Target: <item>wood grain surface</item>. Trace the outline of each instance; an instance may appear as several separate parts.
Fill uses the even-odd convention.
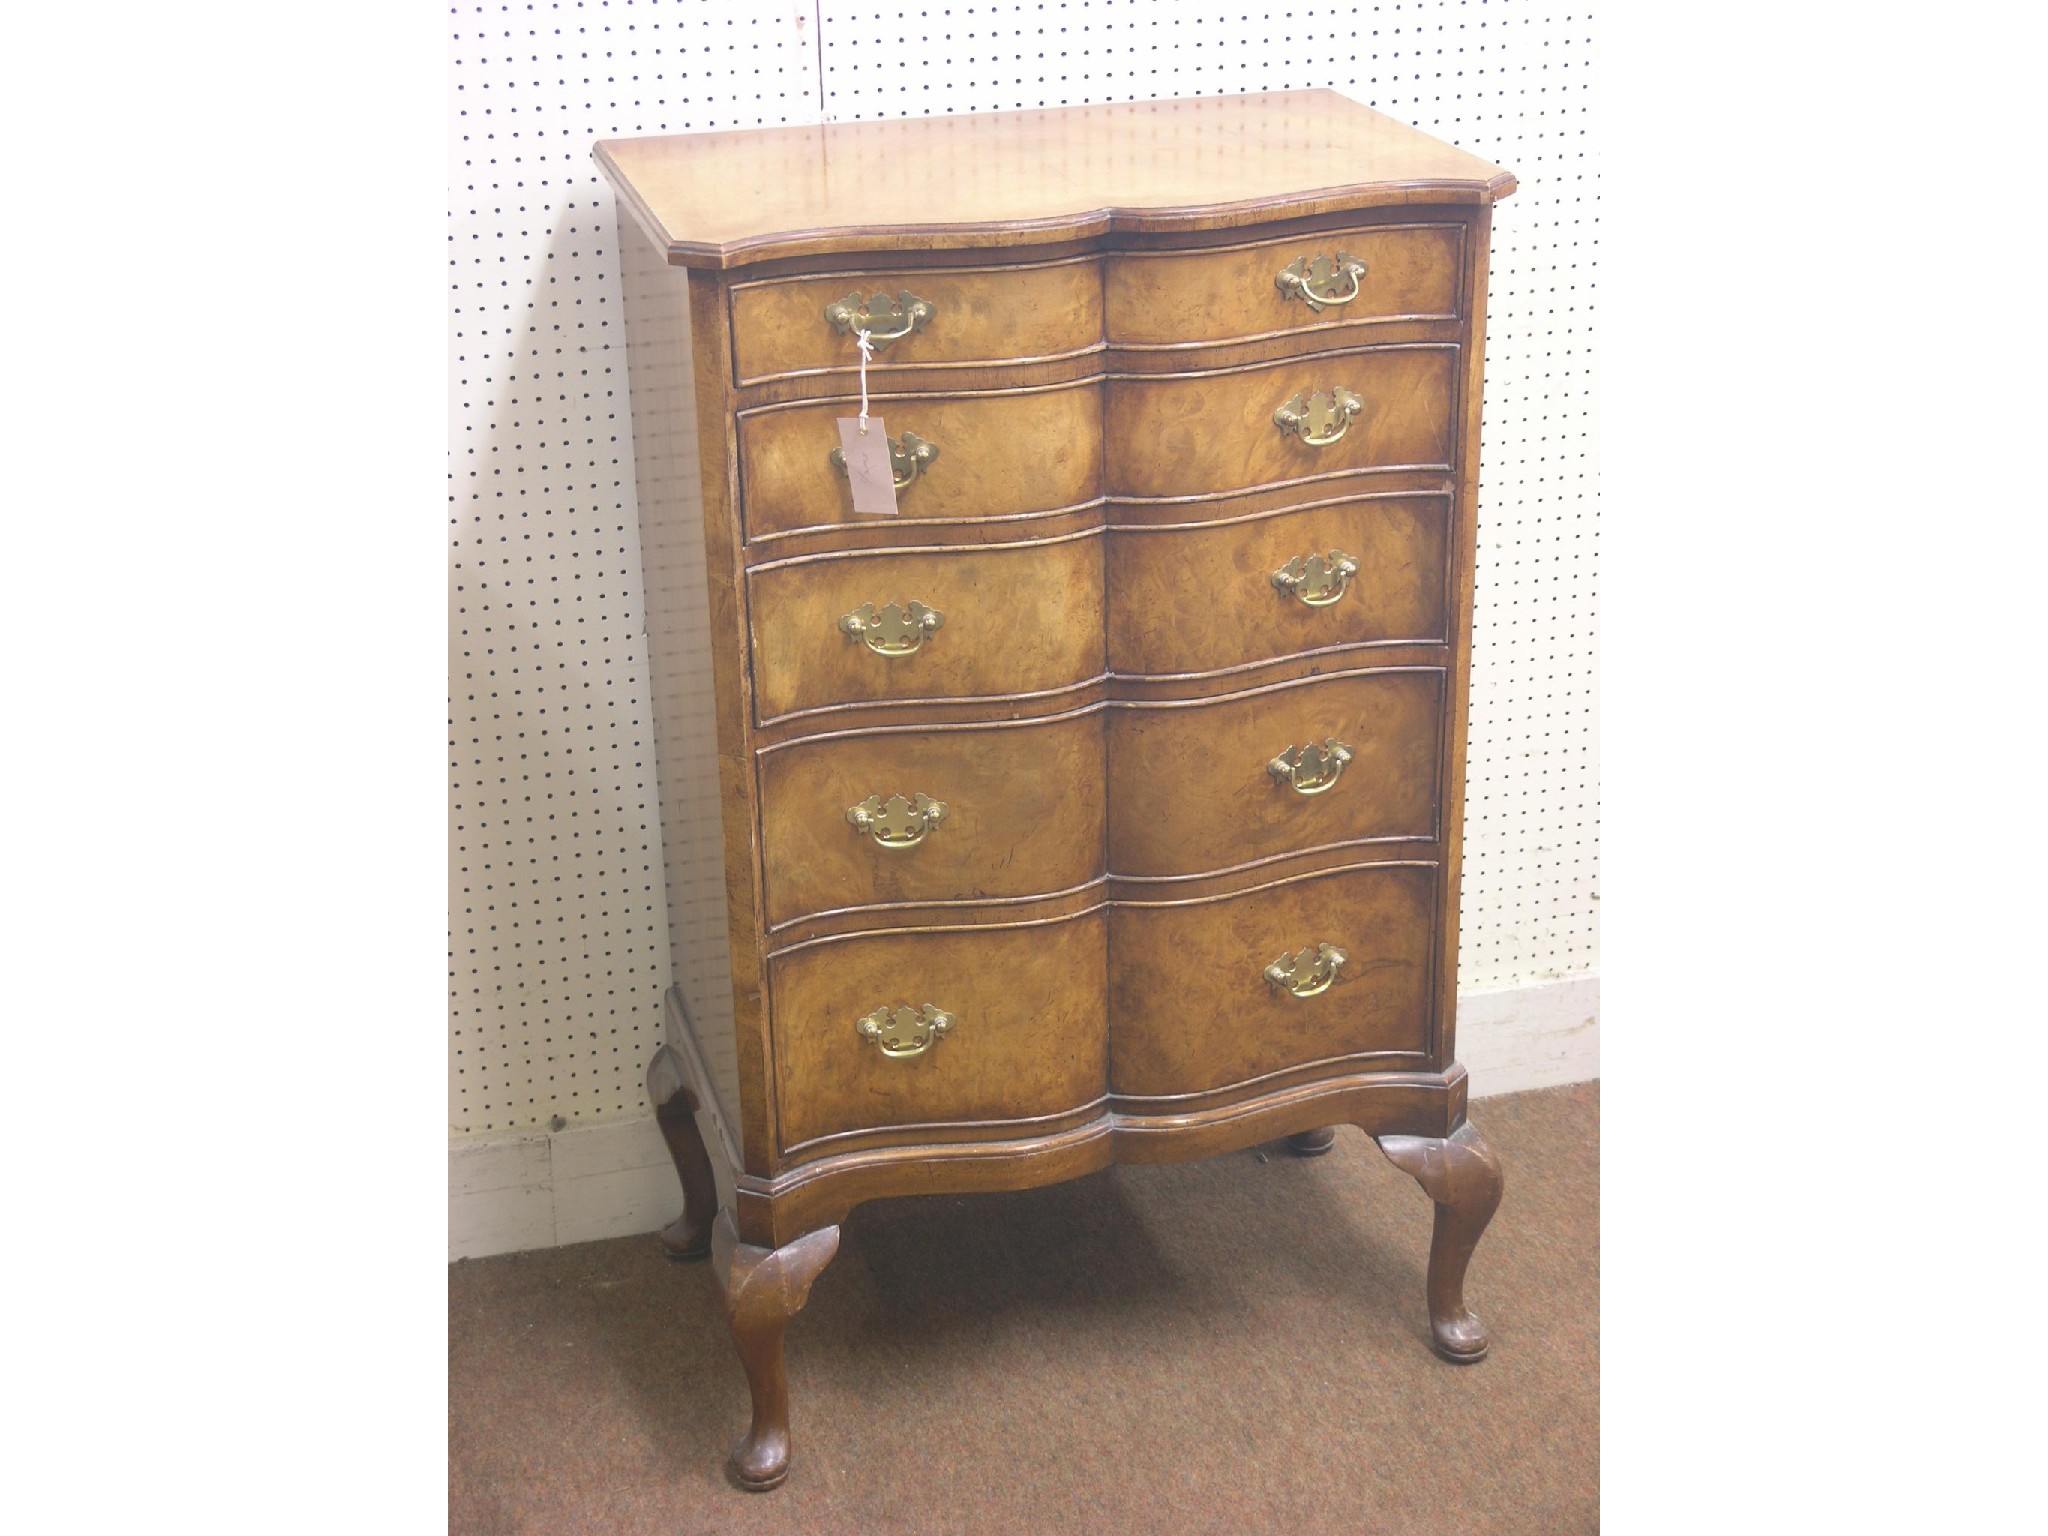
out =
[[[1099,493],[1103,424],[1098,385],[1093,380],[1065,387],[956,395],[874,395],[869,408],[898,442],[906,431],[937,445],[938,458],[897,494],[898,513],[919,518],[978,518],[1055,510],[1089,501]],[[737,444],[748,537],[808,528],[874,521],[853,511],[848,478],[828,458],[840,442],[836,420],[858,418],[858,396],[741,413]]]
[[[1019,1119],[1073,1108],[1099,1100],[1107,1077],[1106,917],[1100,912],[1065,921],[1011,928],[879,935],[812,946],[772,960],[779,1102],[784,1151],[814,1139],[867,1127]],[[892,1061],[855,1031],[858,1019],[880,1006],[931,1004],[954,1015],[957,1022],[924,1055]]]
[[[880,904],[985,900],[1057,892],[1087,883],[1101,874],[1106,795],[1103,768],[1103,716],[1094,712],[1038,725],[870,732],[799,743],[761,756],[762,836],[768,922],[771,928],[810,913]],[[946,815],[914,848],[885,848],[847,823],[845,811],[872,795],[913,797],[918,792],[945,803]]]
[[[1334,676],[1209,703],[1168,707],[1121,706],[1111,711],[1108,733],[1111,868],[1120,876],[1167,877],[1240,867],[1303,849],[1383,838],[1435,839],[1437,828],[1437,768],[1441,750],[1442,670],[1431,668]],[[1266,771],[1269,761],[1289,747],[1322,742],[1333,736],[1356,754],[1330,789],[1308,796],[1283,785]]]
[[[1359,327],[1394,319],[1448,319],[1458,315],[1462,222],[1400,227],[1365,227],[1235,245],[1221,249],[1165,253],[1117,253],[1104,257],[1103,299],[1106,337],[1113,346],[1182,347],[1299,332],[1302,345],[1329,345],[1331,336],[1355,335]],[[1366,262],[1367,270],[1350,301],[1318,311],[1281,291],[1274,280],[1291,262],[1341,253]]]
[[[1457,348],[1423,346],[1380,348],[1312,356],[1221,372],[1109,379],[1105,407],[1105,485],[1113,497],[1209,499],[1271,483],[1305,481],[1380,467],[1449,469]],[[1276,426],[1273,413],[1295,396],[1340,387],[1359,396],[1362,408],[1338,441],[1316,448]]]
[[[817,278],[784,279],[734,285],[731,298],[737,383],[745,384],[799,374],[858,371],[856,339],[825,321],[823,309],[857,291],[864,297],[909,291],[935,305],[935,314],[920,330],[877,347],[869,367],[879,369],[1057,358],[1101,345],[1103,334],[1102,278],[1099,261],[1093,257],[992,268],[863,270]]]
[[[1104,631],[1101,538],[1093,535],[1034,545],[995,546],[923,553],[865,553],[758,568],[748,576],[754,629],[754,674],[760,719],[844,702],[988,696],[1056,689],[1099,676],[1103,670]],[[913,654],[879,655],[840,630],[840,619],[865,604],[905,606],[913,600],[938,611],[945,621]]]
[[[1435,868],[1393,865],[1318,876],[1218,901],[1182,906],[1112,908],[1111,1083],[1116,1094],[1152,1097],[1200,1093],[1310,1063],[1390,1052],[1417,1066],[1427,1049],[1435,911]],[[1263,968],[1283,955],[1321,943],[1335,944],[1348,956],[1333,985],[1319,996],[1302,999],[1268,985]]]
[[[1512,192],[1515,178],[1500,168],[1330,90],[1306,90],[987,114],[939,116],[603,141],[595,146],[596,161],[644,230],[672,263],[717,269],[776,258],[876,250],[1016,248],[1120,232],[1230,229],[1283,218],[1414,203],[1485,204]]]
[[[1447,496],[1353,499],[1305,510],[1199,527],[1111,530],[1106,551],[1110,667],[1120,673],[1170,675],[1220,671],[1287,656],[1373,642],[1442,641],[1447,637],[1451,499]],[[1275,587],[1271,576],[1295,558],[1334,552],[1355,557],[1360,568],[1336,603],[1314,608]]]

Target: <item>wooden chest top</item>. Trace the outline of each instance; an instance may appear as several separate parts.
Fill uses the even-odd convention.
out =
[[[1514,190],[1512,174],[1330,90],[1309,90],[955,117],[934,117],[606,141],[595,146],[596,160],[638,222],[674,265],[719,269],[830,252],[1031,246],[1122,233],[1224,230],[1281,219],[1417,203],[1492,203]]]

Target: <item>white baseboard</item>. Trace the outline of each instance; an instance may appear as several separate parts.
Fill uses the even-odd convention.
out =
[[[663,1138],[651,1114],[643,1119],[613,1121],[548,1134],[455,1143],[450,1150],[450,1259],[477,1257],[657,1231],[681,1213],[681,1190]],[[1523,988],[1460,994],[1457,1054],[1471,1075],[1471,1095],[1481,1097],[1587,1080],[1598,1077],[1598,976],[1588,975]]]
[[[1599,977],[1594,973],[1534,985],[1489,992],[1460,992],[1458,1014],[1457,1055],[1470,1074],[1469,1094],[1477,1098],[1596,1079],[1599,1073]]]
[[[681,1213],[681,1186],[659,1129],[651,1113],[644,1119],[614,1121],[515,1138],[454,1143],[450,1149],[450,1260],[549,1247],[658,1230]]]

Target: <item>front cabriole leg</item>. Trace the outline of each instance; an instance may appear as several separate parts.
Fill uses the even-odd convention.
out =
[[[813,1281],[836,1253],[840,1237],[838,1226],[825,1226],[774,1249],[739,1243],[729,1212],[720,1211],[713,1230],[714,1266],[723,1287],[730,1325],[748,1378],[752,1401],[751,1429],[731,1454],[736,1480],[747,1490],[764,1491],[778,1486],[787,1476],[790,1456],[788,1390],[783,1351],[785,1323],[803,1307]]]
[[[1446,1139],[1387,1134],[1376,1138],[1381,1149],[1396,1166],[1415,1178],[1436,1205],[1426,1287],[1434,1348],[1444,1359],[1462,1363],[1483,1359],[1489,1344],[1483,1323],[1464,1305],[1463,1284],[1470,1259],[1500,1201],[1503,1185],[1499,1161],[1469,1121]]]

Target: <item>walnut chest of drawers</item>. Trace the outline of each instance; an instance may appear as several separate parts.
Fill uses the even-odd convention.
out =
[[[686,1193],[669,1251],[713,1258],[754,1401],[733,1469],[745,1487],[774,1487],[790,1462],[783,1330],[834,1253],[846,1211],[884,1195],[1025,1188],[1122,1162],[1195,1158],[1285,1137],[1303,1155],[1327,1148],[1334,1125],[1359,1125],[1437,1202],[1426,1300],[1439,1353],[1474,1361],[1487,1338],[1461,1297],[1466,1265],[1500,1195],[1499,1167],[1468,1121],[1452,1025],[1489,208],[1511,175],[1329,92],[1298,93],[604,142],[595,154],[617,197],[674,986],[649,1087]],[[855,511],[840,423],[867,420],[896,510]]]

